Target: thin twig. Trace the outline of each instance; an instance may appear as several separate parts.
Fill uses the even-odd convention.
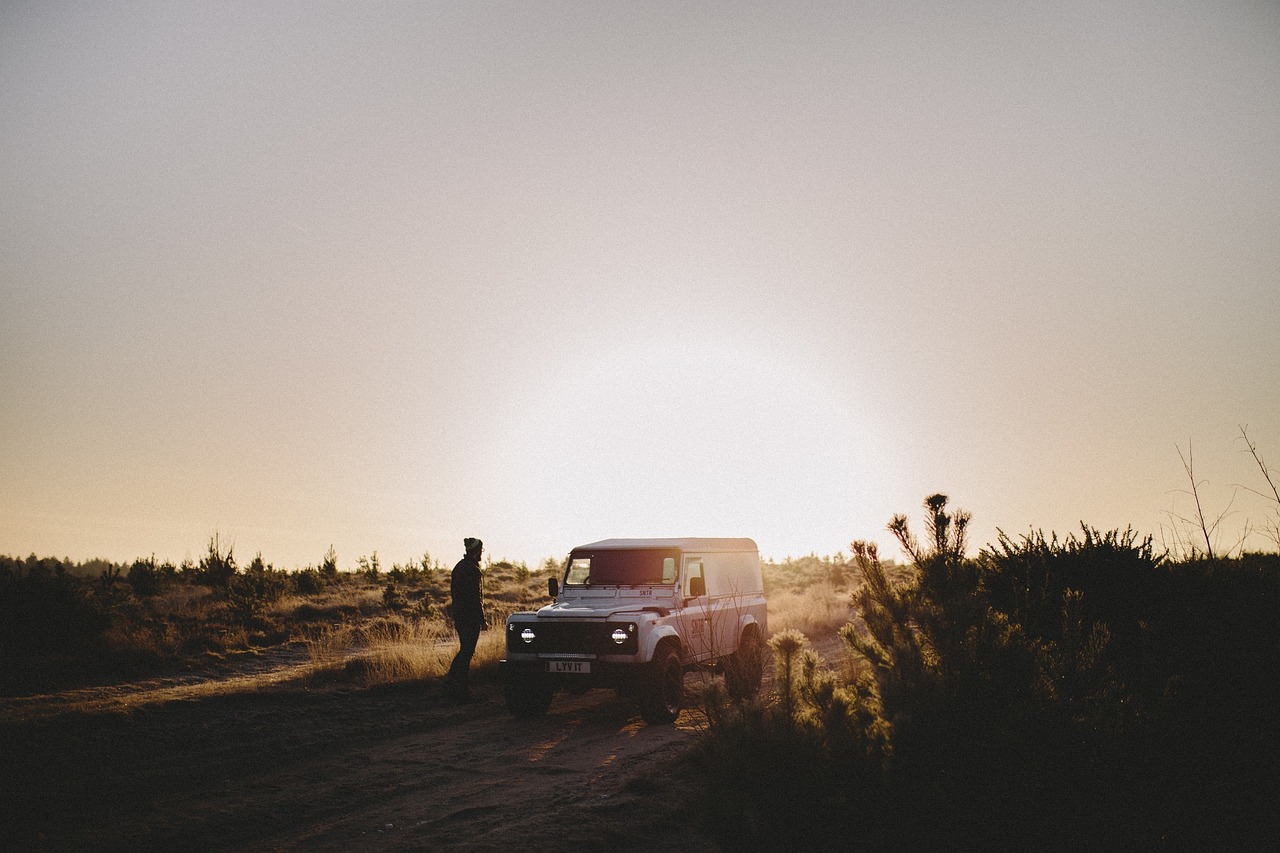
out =
[[[1240,425],[1241,438],[1245,443],[1248,451],[1258,466],[1267,485],[1271,491],[1271,496],[1247,486],[1241,486],[1248,491],[1276,504],[1277,520],[1266,533],[1280,549],[1280,489],[1277,485],[1257,446],[1247,435],[1247,426]]]
[[[1209,560],[1214,560],[1213,550],[1209,527],[1205,519],[1198,492],[1198,488],[1193,471],[1193,462],[1192,445],[1189,438],[1187,455],[1184,457],[1179,446],[1177,449],[1180,457],[1191,484],[1191,494],[1195,504],[1198,523],[1206,543],[1206,554]]]

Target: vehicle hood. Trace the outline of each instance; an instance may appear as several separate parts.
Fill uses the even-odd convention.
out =
[[[623,613],[636,613],[648,610],[665,614],[671,609],[671,602],[667,600],[614,600],[560,602],[542,607],[537,612],[538,618],[557,619],[600,619]]]

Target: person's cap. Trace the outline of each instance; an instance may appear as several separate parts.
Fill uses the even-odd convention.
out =
[[[469,552],[477,551],[482,549],[482,541],[475,538],[468,537],[464,539],[464,546],[466,551]]]

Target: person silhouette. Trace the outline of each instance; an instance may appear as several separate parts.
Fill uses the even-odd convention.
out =
[[[469,686],[469,671],[480,633],[487,625],[482,607],[480,559],[484,544],[478,539],[469,537],[464,539],[464,556],[454,567],[451,574],[451,613],[460,644],[459,650],[453,659],[444,681],[444,696],[457,704],[471,701]]]

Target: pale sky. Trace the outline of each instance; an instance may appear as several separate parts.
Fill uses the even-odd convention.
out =
[[[766,556],[837,553],[856,537],[890,542],[883,525],[939,490],[973,513],[972,551],[1006,533],[1129,526],[1157,536],[1190,507],[1177,448],[1191,444],[1209,508],[1225,512],[1236,484],[1262,486],[1237,434],[1241,423],[1280,466],[1280,5],[1274,2],[636,3],[0,2],[0,554],[197,560],[211,535],[286,569],[318,563],[332,543],[344,568],[375,550],[386,567],[430,552],[451,565],[472,535],[496,558],[536,561],[611,536],[752,536]],[[1268,507],[1243,491],[1224,524],[1223,546]]]

